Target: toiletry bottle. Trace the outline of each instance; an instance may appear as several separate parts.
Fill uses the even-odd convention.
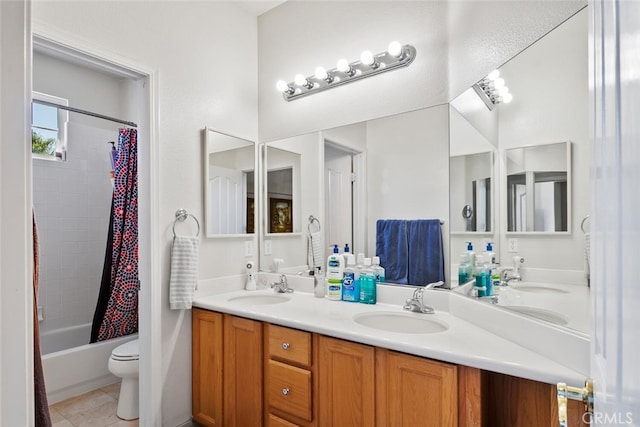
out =
[[[377,300],[377,296],[376,283],[374,273],[370,268],[371,264],[371,258],[364,258],[364,268],[360,272],[360,302],[367,304],[376,304]]]
[[[498,265],[494,264],[492,269],[492,273],[491,278],[493,295],[498,295],[500,292],[501,288],[500,279],[500,275],[498,269]]]
[[[485,259],[491,264],[495,264],[496,262],[496,255],[492,247],[493,243],[492,242],[488,242],[486,246],[486,250],[484,254],[486,258]]]
[[[326,278],[320,266],[317,266],[314,275],[314,296],[320,298],[326,297],[325,296],[327,288],[326,283]]]
[[[385,275],[385,270],[380,264],[380,259],[377,255],[372,258],[372,268],[375,277],[376,283],[384,283],[386,278]]]
[[[344,271],[342,286],[342,300],[350,302],[359,302],[360,294],[360,288],[359,271],[356,270],[355,265],[355,255],[349,254],[347,258],[348,259],[347,266]]]
[[[486,277],[483,258],[485,258],[481,255],[476,256],[476,261],[475,272],[476,270],[475,278],[475,282],[474,286],[476,287],[477,291],[477,297],[483,297],[487,296],[486,294],[487,290],[486,285]]]
[[[341,300],[342,296],[341,286],[342,288],[342,280],[344,273],[344,258],[339,253],[338,245],[336,244],[333,249],[333,253],[328,257],[327,264],[327,298],[331,300]]]
[[[344,247],[343,255],[345,262],[345,268],[346,268],[348,261],[348,257],[351,253],[350,252],[350,248],[348,243],[346,243]]]
[[[475,272],[476,260],[476,256],[473,250],[472,242],[468,240],[467,245],[467,249],[466,253],[468,258],[468,263],[470,264],[471,268],[471,276],[475,278],[476,270]]]
[[[467,253],[460,254],[460,259],[458,269],[458,285],[461,286],[465,284],[471,280],[471,268],[468,262],[468,257]]]
[[[492,273],[491,264],[485,262],[483,266],[483,277],[485,289],[485,296],[492,296],[493,294],[493,290]]]

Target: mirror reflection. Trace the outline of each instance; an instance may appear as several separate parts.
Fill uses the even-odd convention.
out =
[[[266,171],[265,192],[266,232],[270,234],[279,233],[290,233],[301,231],[297,213],[299,208],[299,193],[300,160],[301,154],[271,145],[266,148]]]
[[[254,233],[255,225],[254,191],[255,187],[255,146],[253,142],[215,131],[209,128],[204,129],[204,187],[205,233],[206,237],[244,235]]]
[[[570,143],[547,144],[506,150],[507,217],[507,231],[512,232],[536,231],[541,232],[560,232],[569,230],[569,224],[570,176],[569,171]]]
[[[272,170],[271,149],[278,148],[298,153],[300,168],[300,202],[298,210],[294,191],[293,213],[296,217],[305,219],[313,216],[319,220],[322,237],[322,257],[325,261],[334,245],[338,245],[341,253],[348,243],[351,253],[363,253],[367,257],[376,256],[376,221],[380,219],[444,219],[443,234],[448,236],[448,186],[442,184],[448,182],[448,167],[439,167],[449,158],[448,139],[448,106],[438,106],[325,130],[287,139],[267,143],[266,169]],[[301,235],[284,240],[274,233],[267,233],[263,238],[269,251],[261,254],[260,269],[270,271],[275,270],[274,259],[283,260],[277,267],[296,273],[310,270],[309,242],[306,221],[301,228]],[[444,238],[445,260],[448,254],[448,243]]]

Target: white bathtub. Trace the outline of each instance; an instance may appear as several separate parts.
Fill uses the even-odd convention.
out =
[[[96,343],[89,344],[91,323],[47,332],[41,334],[42,359],[48,399],[48,403],[52,404],[80,394],[85,393],[116,382],[120,380],[108,371],[108,360],[113,349],[119,345],[136,338],[137,334]]]

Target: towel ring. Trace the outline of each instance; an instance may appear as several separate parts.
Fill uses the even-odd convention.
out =
[[[183,222],[189,217],[193,218],[196,223],[197,227],[196,237],[198,237],[200,233],[200,225],[198,220],[194,215],[189,213],[184,209],[178,209],[175,214],[175,218],[173,226],[173,234],[175,238],[176,236],[176,232],[175,228],[177,223],[179,222]]]
[[[308,228],[308,232],[312,234],[311,227],[314,223],[317,223],[318,230],[317,230],[318,232],[321,231],[320,221],[312,215],[310,215],[308,219],[309,221]]]
[[[586,221],[588,221],[590,217],[588,214],[582,221],[580,226],[583,233],[587,233],[584,226]]]

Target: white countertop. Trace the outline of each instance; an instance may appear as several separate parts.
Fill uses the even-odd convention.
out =
[[[402,302],[412,294],[412,287],[378,285],[378,304],[374,305],[336,301],[314,297],[312,293],[297,290],[290,294],[277,294],[289,297],[289,301],[273,304],[259,304],[251,305],[245,302],[229,302],[231,298],[247,295],[275,295],[272,289],[252,291],[238,290],[197,297],[194,301],[195,307],[221,312],[352,341],[425,357],[553,384],[561,382],[576,386],[582,386],[588,374],[588,339],[570,334],[560,328],[489,306],[449,291],[425,291],[424,301],[437,309],[435,314],[410,313],[402,309]],[[422,334],[389,332],[360,325],[352,318],[359,313],[376,311],[393,312],[411,316],[433,319],[446,323],[448,329],[442,332]],[[565,366],[564,361],[572,351],[578,355],[567,361]],[[527,333],[523,334],[521,328],[527,328]]]

